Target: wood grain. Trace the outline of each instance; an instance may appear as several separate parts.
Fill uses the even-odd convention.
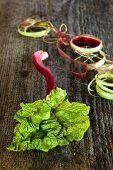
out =
[[[105,170],[113,170],[113,102],[100,98],[94,98],[87,93],[87,83],[94,77],[94,73],[89,74],[84,85],[80,80],[76,80],[74,76],[69,73],[70,66],[63,58],[59,57],[54,44],[52,45],[44,43],[36,39],[22,37],[17,34],[17,27],[18,23],[31,16],[54,18],[53,22],[57,26],[64,22],[68,27],[68,32],[73,35],[76,35],[86,33],[97,36],[103,40],[104,46],[104,50],[109,56],[109,58],[113,59],[113,8],[113,1],[111,0],[69,0],[42,0],[44,1],[34,0],[30,1],[24,0],[0,0],[0,170]],[[71,101],[77,101],[86,103],[91,106],[90,115],[90,119],[91,125],[89,129],[82,140],[79,142],[74,141],[70,145],[63,147],[58,147],[47,153],[43,153],[38,151],[33,151],[17,153],[8,152],[6,148],[10,143],[12,139],[14,127],[16,123],[13,118],[14,113],[19,109],[19,102],[31,102],[37,99],[44,98],[45,94],[45,83],[43,77],[35,70],[31,60],[31,56],[33,52],[39,50],[40,48],[49,52],[50,56],[46,63],[51,69],[53,71],[57,85],[67,90],[69,99]],[[54,67],[53,63],[57,63],[57,67]],[[60,68],[66,68],[61,72]]]

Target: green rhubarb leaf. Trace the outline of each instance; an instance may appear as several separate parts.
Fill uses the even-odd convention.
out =
[[[18,122],[14,130],[14,136],[11,145],[6,148],[10,151],[17,151],[34,150],[34,149],[42,151],[47,152],[58,145],[61,146],[69,144],[69,142],[76,140],[77,141],[81,140],[83,137],[90,124],[88,115],[90,107],[82,103],[74,102],[70,103],[66,98],[66,91],[59,88],[57,88],[51,92],[50,95],[47,96],[45,100],[38,100],[32,103],[25,104],[21,103],[21,109],[15,113],[14,117]]]

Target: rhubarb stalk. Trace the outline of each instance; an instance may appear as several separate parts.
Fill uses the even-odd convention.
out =
[[[52,73],[49,68],[44,65],[42,61],[42,60],[46,60],[44,59],[48,58],[48,53],[46,52],[44,52],[40,50],[40,51],[35,52],[32,57],[33,62],[37,70],[45,77],[46,83],[46,95],[50,95],[49,94],[54,88],[55,90],[55,86],[54,77]]]

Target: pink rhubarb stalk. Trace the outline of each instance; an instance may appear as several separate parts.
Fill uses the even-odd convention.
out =
[[[45,77],[46,83],[46,95],[50,95],[49,94],[51,91],[52,90],[55,88],[54,76],[53,75],[49,68],[44,65],[42,61],[42,60],[46,60],[44,59],[48,58],[48,53],[46,52],[44,52],[40,50],[40,51],[35,52],[32,57],[33,62],[37,70]]]

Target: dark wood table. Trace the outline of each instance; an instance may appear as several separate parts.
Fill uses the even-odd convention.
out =
[[[55,44],[47,44],[40,40],[31,38],[20,37],[17,32],[17,24],[27,18],[33,16],[52,19],[53,18],[55,26],[59,26],[61,23],[65,23],[68,27],[68,32],[73,35],[86,34],[91,34],[102,39],[104,46],[104,51],[108,54],[109,58],[113,59],[113,0],[99,0],[56,0],[31,0],[0,0],[0,170],[113,170],[113,101],[106,100],[102,98],[96,98],[89,95],[87,91],[87,83],[94,78],[94,73],[88,74],[86,81],[77,80],[69,71],[69,63],[59,56]],[[15,112],[20,108],[19,103],[22,102],[32,102],[39,98],[43,99],[45,96],[45,81],[41,74],[37,72],[31,60],[32,52],[42,49],[48,52],[50,57],[45,63],[52,71],[55,76],[55,81],[58,86],[67,90],[69,100],[74,101],[83,102],[90,105],[90,127],[80,142],[75,141],[64,147],[57,147],[47,153],[45,153],[38,151],[29,151],[16,153],[7,151],[6,147],[10,145],[13,135],[13,130],[16,123],[13,117]],[[62,71],[61,68],[65,68]]]

